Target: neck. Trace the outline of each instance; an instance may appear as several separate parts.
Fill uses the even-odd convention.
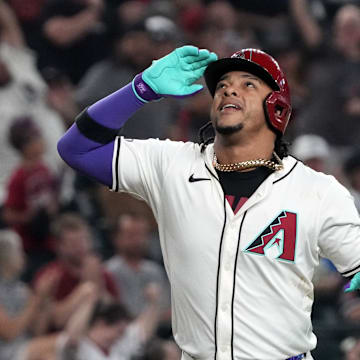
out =
[[[216,137],[214,144],[214,150],[218,159],[219,163],[224,164],[233,163],[251,160],[259,159],[263,159],[267,160],[272,158],[274,149],[274,141],[270,142],[262,141],[264,142],[239,142],[235,144],[224,142],[222,138]]]
[[[128,256],[123,256],[124,259],[128,265],[130,267],[136,270],[139,268],[143,258],[142,257]]]
[[[29,168],[35,167],[35,166],[39,164],[40,160],[41,159],[35,158],[27,158],[25,157],[22,163],[24,167]]]
[[[109,348],[109,344],[107,344],[106,340],[105,342],[102,336],[102,331],[95,326],[89,330],[88,334],[88,338],[99,347],[102,351],[107,352]]]
[[[67,258],[62,258],[61,261],[63,265],[64,265],[67,270],[67,271],[76,276],[79,276],[80,272],[81,272],[82,266],[80,263],[78,264],[68,260]]]

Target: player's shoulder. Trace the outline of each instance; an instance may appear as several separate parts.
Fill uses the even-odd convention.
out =
[[[123,137],[121,137],[121,143],[127,144],[129,147],[133,146],[137,148],[142,148],[147,151],[160,151],[158,150],[164,151],[173,156],[177,153],[181,153],[183,157],[186,154],[200,154],[200,145],[194,142],[188,141],[181,141],[169,139],[150,138],[146,139],[134,139]]]
[[[191,141],[187,141],[175,140],[167,138],[165,139],[151,138],[147,140],[154,143],[158,143],[163,145],[161,146],[173,147],[182,148],[180,149],[191,151],[198,150],[200,149],[200,145],[196,143]]]
[[[294,174],[299,180],[303,187],[316,187],[320,193],[327,193],[331,188],[331,191],[339,191],[344,193],[348,193],[348,191],[338,180],[335,176],[331,174],[327,174],[313,169],[305,164],[301,161],[289,155],[288,158],[292,158],[296,165],[295,169]]]

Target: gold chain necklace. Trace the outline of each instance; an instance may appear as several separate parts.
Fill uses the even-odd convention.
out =
[[[278,163],[271,160],[261,159],[250,160],[236,163],[226,164],[219,164],[215,153],[214,152],[213,163],[214,168],[220,171],[225,172],[230,172],[237,171],[254,168],[263,166],[271,169],[277,171],[283,169],[283,165],[282,161],[277,154],[273,152],[274,157]]]

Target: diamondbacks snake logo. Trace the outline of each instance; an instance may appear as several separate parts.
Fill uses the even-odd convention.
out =
[[[273,259],[295,262],[296,237],[297,233],[297,216],[295,213],[284,210],[263,230],[251,244],[247,246],[244,252],[251,253],[259,255],[263,255]]]

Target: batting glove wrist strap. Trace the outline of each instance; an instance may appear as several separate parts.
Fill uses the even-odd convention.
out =
[[[152,101],[159,100],[163,97],[154,92],[150,86],[145,82],[144,81],[142,77],[142,73],[141,73],[137,75],[136,75],[132,82],[132,88],[134,92],[134,93],[139,100],[145,103]]]
[[[355,274],[351,280],[345,287],[345,292],[349,292],[353,291],[358,290],[360,289],[360,272],[359,272]]]
[[[176,49],[174,51],[158,60],[153,61],[152,65],[142,73],[142,78],[146,84],[150,86],[155,93],[161,96],[183,97],[192,95],[202,90],[203,86],[199,84],[194,84],[203,74],[209,63],[217,60],[217,55],[205,49],[200,50],[194,46],[187,45]]]

